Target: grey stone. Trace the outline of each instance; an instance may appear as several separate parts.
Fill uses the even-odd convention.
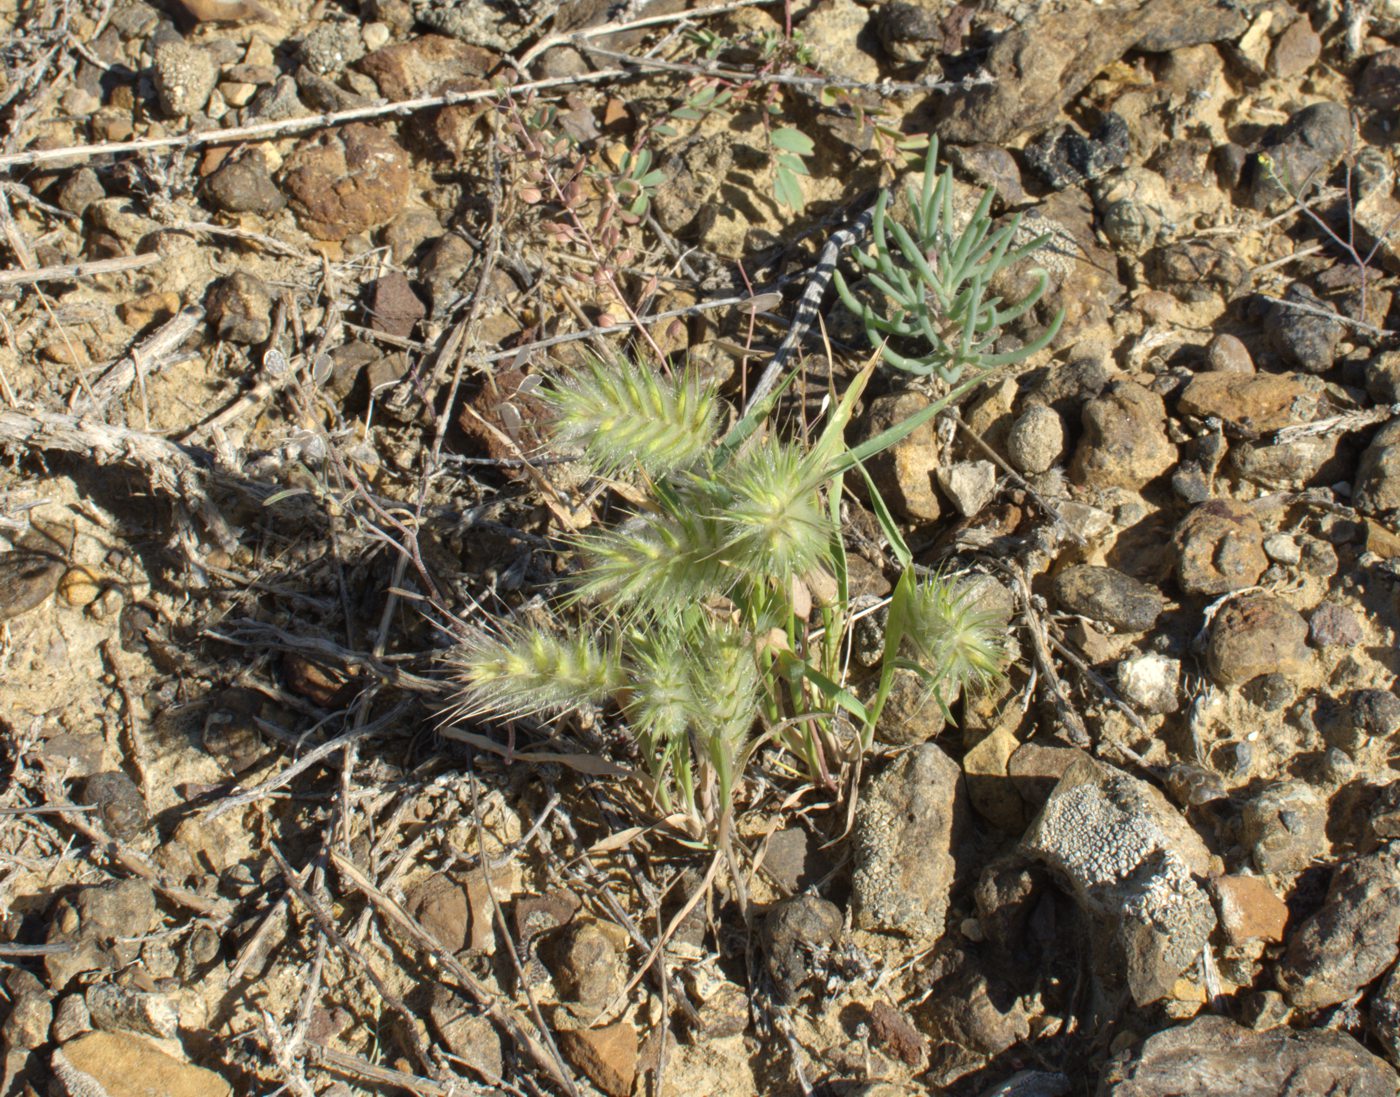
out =
[[[863,791],[857,809],[852,838],[854,860],[852,898],[856,924],[865,929],[892,931],[923,940],[942,936],[956,866],[953,854],[970,823],[967,794],[959,767],[937,745],[924,743],[896,759],[888,768],[874,777]]]
[[[1029,404],[1012,425],[1007,435],[1006,446],[1008,461],[1020,472],[1030,474],[1043,473],[1056,464],[1063,456],[1065,445],[1064,423],[1053,408],[1037,402]]]
[[[1157,590],[1113,568],[1088,565],[1074,565],[1055,576],[1054,591],[1057,600],[1064,609],[1125,632],[1142,632],[1152,628],[1164,607],[1164,600]]]
[[[1052,127],[1027,144],[1024,153],[1027,165],[1053,189],[1058,190],[1095,179],[1122,165],[1126,159],[1130,146],[1128,125],[1120,115],[1110,111],[1105,113],[1093,133],[1087,136],[1064,124]]]
[[[984,509],[994,498],[996,490],[996,467],[990,460],[959,461],[948,467],[937,469],[936,478],[940,487],[959,513],[965,517],[974,517]]]
[[[1263,149],[1252,159],[1251,201],[1256,209],[1278,213],[1289,206],[1295,198],[1304,198],[1322,186],[1351,144],[1352,122],[1348,108],[1336,102],[1319,102],[1298,110],[1280,127],[1270,135]]]
[[[1180,705],[1181,661],[1153,652],[1133,655],[1119,663],[1117,670],[1117,683],[1119,691],[1130,703],[1149,714],[1165,714],[1177,711]]]
[[[55,1008],[50,1034],[54,1043],[63,1044],[92,1029],[92,1025],[83,994],[73,993],[62,997]]]
[[[95,1028],[107,1031],[123,1031],[160,1038],[173,1039],[179,1034],[179,1013],[175,1002],[165,994],[138,991],[131,988],[103,982],[88,988],[85,1001],[91,1023]]]
[[[205,107],[218,81],[218,68],[213,56],[204,48],[179,40],[162,42],[154,51],[153,78],[161,108],[168,115],[179,118],[196,114]]]
[[[97,174],[93,169],[85,167],[77,171],[59,186],[54,203],[68,212],[81,216],[91,204],[106,197],[105,191]]]
[[[1321,374],[1332,368],[1344,329],[1339,319],[1329,319],[1336,311],[1305,284],[1296,282],[1288,287],[1280,302],[1272,306],[1268,329],[1271,342],[1287,366],[1312,374]]]
[[[1392,968],[1400,951],[1400,847],[1390,843],[1372,853],[1345,862],[1334,872],[1324,905],[1289,936],[1284,962],[1278,973],[1278,985],[1293,1006],[1300,1009],[1319,1009],[1346,1001]]]
[[[1254,866],[1264,874],[1283,874],[1301,871],[1326,849],[1326,807],[1316,792],[1302,783],[1289,782],[1273,785],[1263,790],[1246,803],[1241,812],[1240,843],[1250,851]]]
[[[241,156],[225,160],[204,182],[204,193],[215,207],[225,212],[238,213],[249,212],[267,215],[277,212],[286,205],[286,199],[272,179],[261,151],[254,149]]]
[[[1283,1026],[1259,1033],[1220,1016],[1203,1016],[1183,1025],[1161,1031],[1148,1038],[1140,1048],[1109,1064],[1101,1076],[1095,1097],[1260,1097],[1394,1097],[1397,1079],[1393,1070],[1346,1034],[1320,1030],[1297,1031]]]
[[[300,100],[296,81],[289,75],[280,75],[274,82],[259,89],[250,101],[244,112],[248,121],[279,121],[310,114],[309,110]]]
[[[366,51],[358,22],[346,21],[324,21],[315,26],[300,43],[299,51],[303,64],[322,76],[331,76],[341,72],[365,55]]]
[[[1158,790],[1144,782],[1111,770],[1084,756],[1071,763],[1041,813],[1022,839],[1022,850],[1067,880],[1074,896],[1093,926],[1093,962],[1101,977],[1112,984],[1123,980],[1136,1003],[1143,1005],[1168,996],[1176,979],[1197,957],[1216,923],[1210,898],[1194,879],[1206,875],[1211,857],[1201,839]]]

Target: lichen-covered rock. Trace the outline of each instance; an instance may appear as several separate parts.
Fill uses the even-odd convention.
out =
[[[154,56],[153,77],[162,112],[173,117],[185,117],[199,112],[206,106],[218,80],[218,67],[212,54],[203,48],[181,40],[164,41],[156,48]]]
[[[1395,962],[1400,949],[1400,845],[1391,844],[1342,864],[1333,876],[1324,905],[1290,936],[1284,961],[1278,975],[1279,986],[1296,1009],[1316,1009],[1344,1002],[1385,973]]]
[[[1384,980],[1372,998],[1369,1010],[1369,1026],[1371,1031],[1381,1043],[1392,1062],[1400,1065],[1400,965],[1396,965]]]
[[[409,157],[389,134],[373,126],[357,123],[326,132],[302,145],[287,158],[282,181],[301,226],[314,237],[325,240],[337,240],[384,225],[393,219],[404,205],[411,180]]]
[[[897,758],[891,766],[871,780],[861,794],[852,835],[854,858],[852,895],[856,924],[865,929],[892,931],[925,940],[941,936],[956,868],[954,852],[969,824],[967,796],[959,767],[935,744],[924,744]]]
[[[1202,840],[1159,791],[1142,781],[1106,768],[1086,756],[1073,761],[1021,842],[1023,851],[1063,877],[1093,926],[1093,961],[1102,978],[1113,985],[1122,981],[1140,1006],[1168,996],[1177,978],[1196,958],[1216,923],[1212,903],[1195,878],[1205,876],[1211,858]]]
[[[1183,1097],[1187,1095],[1228,1095],[1241,1097],[1395,1097],[1396,1073],[1346,1034],[1320,1030],[1297,1031],[1286,1027],[1257,1032],[1218,1016],[1202,1016],[1186,1024],[1155,1033],[1139,1048],[1109,1065],[1100,1078],[1095,1097]]]

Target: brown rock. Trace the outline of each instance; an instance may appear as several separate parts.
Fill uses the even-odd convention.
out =
[[[1264,531],[1250,508],[1242,503],[1222,499],[1204,502],[1187,514],[1175,532],[1176,572],[1180,586],[1187,594],[1214,596],[1254,585],[1269,565],[1263,547]]]
[[[1300,614],[1281,598],[1268,593],[1255,593],[1231,601],[1216,615],[1206,653],[1211,675],[1222,685],[1242,684],[1262,674],[1279,673],[1289,677],[1300,676],[1310,664],[1311,654],[1306,645],[1308,626]]]
[[[381,47],[361,58],[356,67],[373,80],[383,95],[390,100],[410,99],[455,90],[468,79],[485,77],[495,66],[498,56],[488,50],[448,36],[429,34]]]
[[[1034,14],[999,38],[983,65],[992,78],[946,96],[940,106],[936,132],[949,143],[1005,142],[1018,135],[1033,132],[1050,123],[1099,71],[1134,46],[1160,53],[1237,34],[1245,28],[1245,18],[1221,4],[1186,5],[1157,3],[1152,0],[1120,0],[1091,7],[1053,8]]]
[[[630,1023],[623,1021],[599,1029],[578,1029],[561,1032],[558,1037],[560,1049],[567,1059],[609,1097],[629,1097],[636,1073],[639,1048],[638,1033]]]
[[[939,462],[939,445],[932,422],[920,426],[899,442],[867,463],[874,482],[889,505],[905,518],[918,522],[932,522],[941,515],[941,507],[935,485],[935,477]],[[913,415],[927,404],[927,398],[911,392],[875,398],[866,416],[866,433],[872,437]]]
[[[1354,501],[1357,508],[1366,512],[1382,512],[1400,509],[1400,422],[1391,422],[1382,427],[1375,435],[1359,461],[1355,478]]]
[[[1313,29],[1307,17],[1303,16],[1294,22],[1274,41],[1267,64],[1269,75],[1277,79],[1293,79],[1303,75],[1320,57],[1322,46],[1321,38]]]
[[[371,317],[370,326],[375,330],[401,337],[409,336],[418,322],[426,315],[426,307],[418,297],[404,274],[397,271],[391,271],[375,280],[370,290],[369,312]]]
[[[1239,945],[1251,939],[1261,939],[1273,942],[1282,941],[1289,912],[1286,904],[1262,878],[1253,876],[1223,876],[1211,882],[1211,891],[1216,903],[1220,924],[1230,944]]]
[[[67,1043],[54,1052],[52,1059],[53,1074],[60,1090],[67,1097],[202,1097],[228,1097],[232,1091],[228,1083],[216,1073],[181,1061],[169,1055],[142,1037],[126,1033],[92,1032]]]
[[[374,126],[356,123],[322,134],[297,148],[287,159],[282,180],[300,224],[310,235],[323,240],[342,240],[353,234],[370,230],[391,221],[404,205],[412,176],[408,156],[391,136]]]
[[[1210,372],[1196,375],[1182,392],[1178,407],[1184,413],[1202,418],[1215,417],[1253,432],[1270,432],[1315,418],[1319,410],[1321,385],[1301,375],[1291,375],[1233,372]]]
[[[465,889],[457,880],[445,875],[433,875],[409,890],[406,896],[408,909],[431,936],[449,952],[457,953],[469,945],[468,926],[470,910]]]
[[[1233,335],[1222,333],[1213,337],[1206,349],[1206,362],[1209,369],[1216,372],[1248,375],[1255,373],[1255,367],[1249,351],[1241,339]]]
[[[1071,468],[1071,479],[1090,488],[1120,487],[1135,491],[1172,468],[1177,460],[1176,449],[1167,438],[1165,406],[1160,396],[1131,381],[1120,381],[1086,404],[1083,413],[1084,433],[1075,454]]]

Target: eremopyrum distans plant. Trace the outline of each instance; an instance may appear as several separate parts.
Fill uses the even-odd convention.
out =
[[[687,373],[672,378],[629,360],[593,359],[544,391],[555,411],[554,438],[575,445],[598,475],[635,474],[645,502],[619,524],[578,534],[574,547],[582,564],[559,626],[511,629],[466,640],[456,652],[464,712],[512,717],[556,714],[584,704],[612,706],[635,738],[661,807],[685,813],[697,834],[722,833],[736,786],[756,748],[771,739],[787,749],[812,779],[830,785],[840,764],[869,746],[896,669],[917,668],[935,692],[973,685],[996,673],[1003,623],[979,612],[953,580],[937,577],[918,582],[909,568],[891,598],[883,666],[871,699],[861,702],[847,683],[849,604],[839,510],[843,476],[938,412],[961,388],[906,422],[852,449],[843,436],[872,367],[868,367],[828,409],[815,437],[784,441],[749,421],[721,439],[716,389]],[[882,505],[878,507],[897,557],[909,566],[908,552]]]
[[[852,253],[871,288],[889,304],[883,313],[855,293],[838,270],[833,281],[844,304],[861,318],[868,337],[889,365],[919,376],[936,375],[947,383],[956,383],[965,371],[982,372],[1022,361],[1051,343],[1063,320],[1062,310],[1035,340],[1014,350],[995,354],[992,348],[1004,328],[1034,307],[1048,289],[1048,275],[1041,269],[1032,272],[1036,285],[1018,302],[1004,302],[991,291],[997,274],[1033,253],[1048,240],[1043,235],[1019,244],[1020,214],[995,230],[990,212],[996,191],[989,187],[964,225],[956,204],[951,170],[937,171],[938,140],[929,143],[921,188],[906,187],[909,227],[891,215],[889,190],[881,192],[874,210],[872,225],[873,250]]]

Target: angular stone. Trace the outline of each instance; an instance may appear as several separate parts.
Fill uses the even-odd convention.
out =
[[[581,1071],[609,1097],[630,1097],[633,1081],[636,1075],[639,1046],[637,1031],[630,1022],[622,1021],[602,1028],[569,1030],[559,1033],[558,1038],[561,1051],[570,1062]]]
[[[868,467],[877,488],[890,507],[907,519],[920,522],[934,521],[943,513],[935,486],[935,474],[938,470],[940,449],[933,423],[926,423],[913,431],[906,437],[868,462]],[[865,416],[865,434],[872,437],[909,417],[927,405],[928,399],[914,392],[875,398]]]
[[[1165,714],[1177,711],[1180,705],[1181,662],[1152,651],[1132,656],[1119,664],[1117,670],[1117,688],[1130,703],[1151,714]]]
[[[897,758],[892,765],[870,781],[859,801],[852,837],[854,860],[852,895],[856,924],[862,928],[897,932],[919,939],[937,939],[942,933],[955,871],[954,851],[968,826],[967,795],[959,768],[936,744],[924,744]]]
[[[1263,878],[1250,876],[1223,876],[1212,881],[1210,887],[1216,902],[1220,925],[1231,945],[1240,945],[1249,940],[1260,939],[1272,942],[1282,941],[1289,913],[1286,905]]]
[[[1344,863],[1335,871],[1323,906],[1290,936],[1284,962],[1278,974],[1278,984],[1295,1008],[1313,1010],[1342,1003],[1385,973],[1395,963],[1400,947],[1400,847],[1392,844]]]

